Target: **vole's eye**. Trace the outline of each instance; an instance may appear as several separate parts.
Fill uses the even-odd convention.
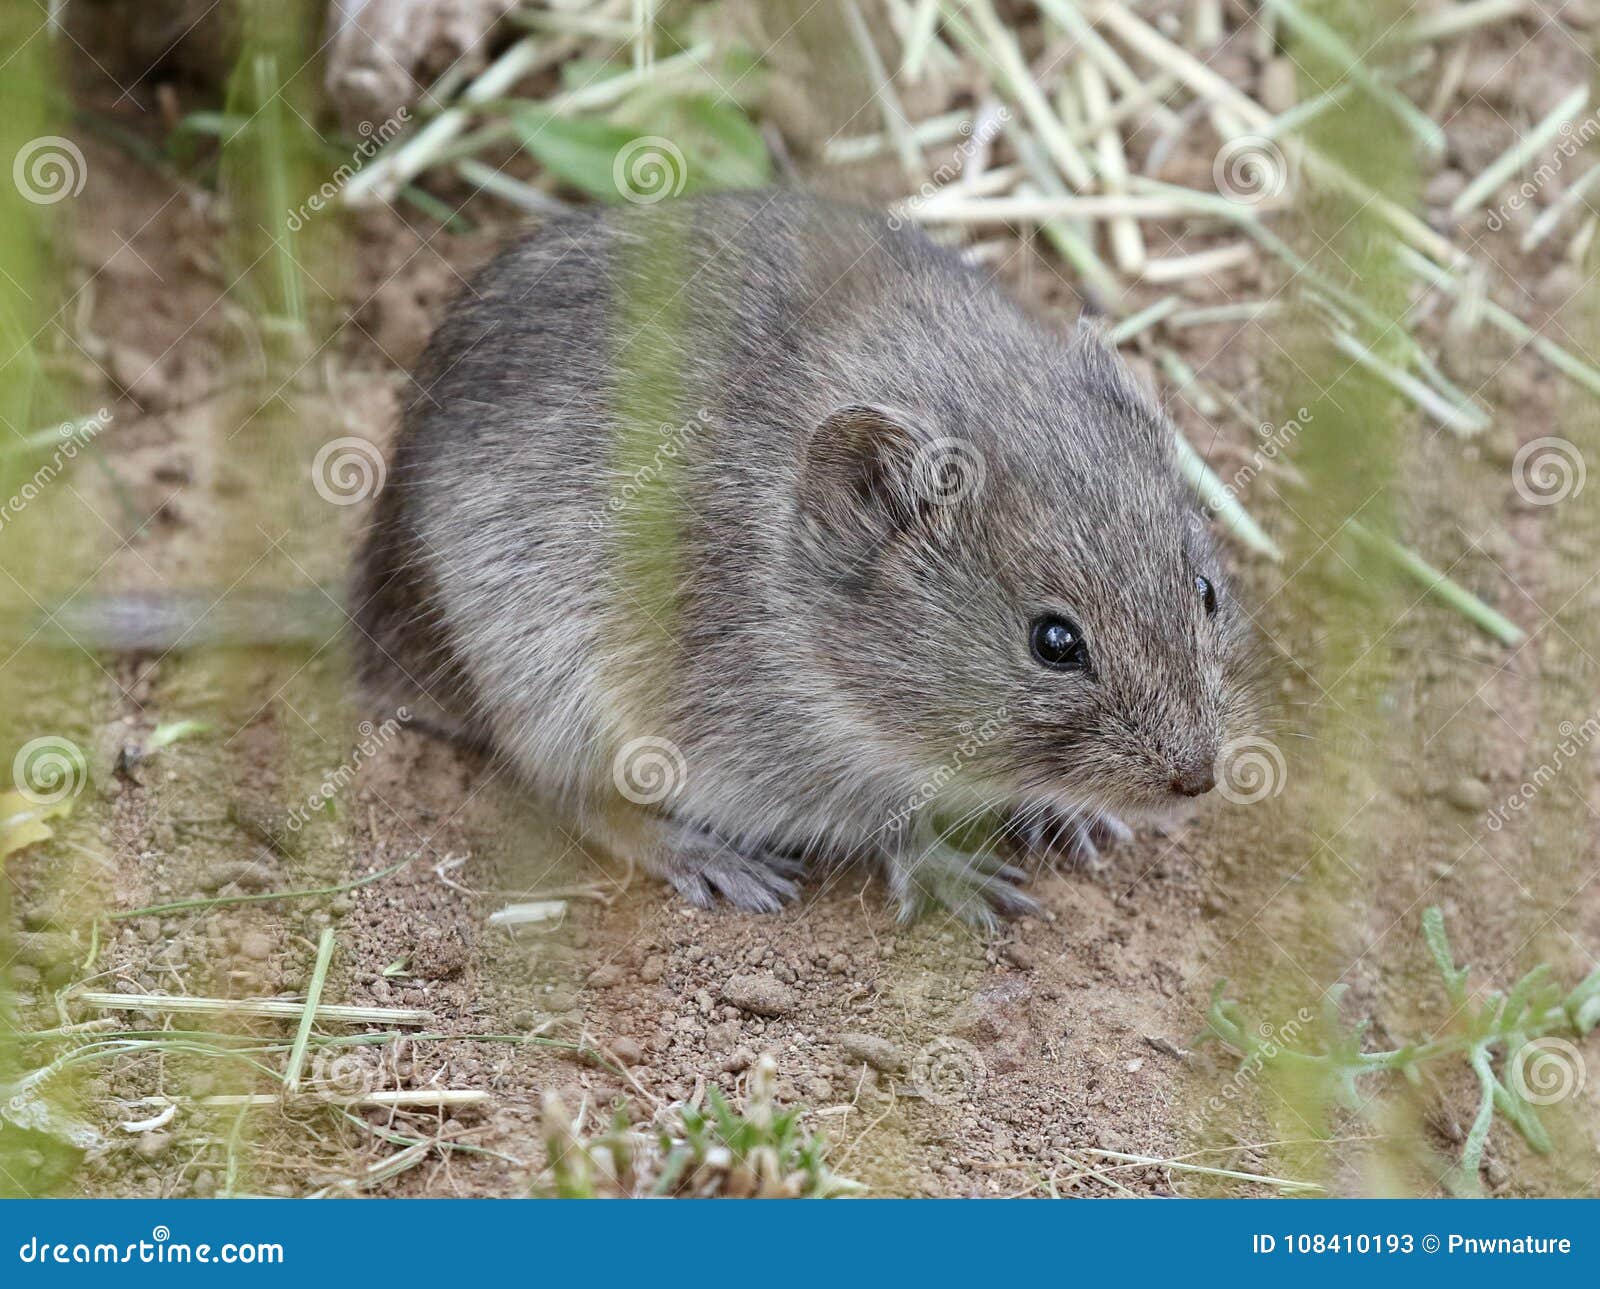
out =
[[[1053,615],[1045,615],[1034,620],[1030,634],[1030,646],[1035,657],[1043,666],[1062,671],[1087,669],[1089,662],[1088,650],[1081,631],[1076,624],[1065,618]]]
[[[1203,576],[1196,575],[1195,580],[1195,586],[1202,598],[1205,611],[1208,616],[1214,616],[1217,609],[1217,599],[1215,589],[1210,580]]]

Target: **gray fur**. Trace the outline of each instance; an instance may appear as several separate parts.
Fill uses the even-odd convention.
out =
[[[1080,820],[1172,804],[1174,776],[1208,764],[1247,711],[1239,669],[1242,628],[1205,529],[1168,459],[1170,425],[1095,334],[1051,335],[958,258],[878,215],[793,194],[764,193],[570,215],[504,250],[456,303],[429,346],[359,569],[355,610],[365,677],[380,696],[504,757],[534,794],[622,857],[636,860],[700,902],[713,890],[744,907],[771,907],[794,894],[795,859],[878,858],[903,911],[940,903],[978,921],[1028,907],[1010,867],[943,842],[933,820],[995,808],[1029,819]],[[1082,625],[1096,666],[1093,678],[1043,669],[1028,653],[1028,623],[1049,608]],[[917,464],[936,439],[960,439],[983,460],[983,485],[953,504],[932,504]],[[667,740],[676,791],[638,805],[617,790],[613,760],[636,739]],[[1194,576],[1217,582],[1221,609],[1207,619]],[[938,785],[938,808],[904,809]]]

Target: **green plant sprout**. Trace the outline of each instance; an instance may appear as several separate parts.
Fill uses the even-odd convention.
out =
[[[548,1192],[559,1198],[642,1196],[838,1198],[861,1192],[860,1184],[834,1174],[825,1164],[826,1138],[803,1130],[800,1109],[778,1111],[774,1102],[776,1067],[771,1057],[763,1056],[753,1068],[743,1109],[734,1109],[715,1086],[707,1089],[705,1110],[684,1104],[663,1114],[654,1133],[633,1128],[627,1107],[616,1109],[605,1133],[584,1140],[577,1122],[554,1092],[545,1097],[543,1116],[549,1179]]]
[[[1395,1072],[1419,1084],[1423,1065],[1442,1059],[1464,1055],[1481,1088],[1476,1113],[1455,1167],[1440,1180],[1455,1195],[1480,1195],[1479,1169],[1495,1113],[1501,1114],[1537,1154],[1549,1154],[1554,1147],[1528,1096],[1520,1066],[1541,1039],[1587,1037],[1600,1023],[1600,968],[1567,992],[1550,980],[1550,965],[1542,963],[1523,975],[1508,992],[1492,991],[1479,1003],[1467,993],[1469,967],[1456,965],[1439,907],[1431,905],[1422,916],[1422,931],[1450,1004],[1448,1030],[1436,1037],[1387,1051],[1365,1052],[1361,1044],[1371,1021],[1347,1024],[1338,1012],[1347,986],[1336,985],[1325,993],[1322,1009],[1322,1052],[1302,1050],[1275,1039],[1226,994],[1227,980],[1219,980],[1213,990],[1205,1028],[1195,1044],[1217,1040],[1241,1055],[1240,1068],[1259,1069],[1275,1066],[1321,1079],[1351,1112],[1360,1112],[1368,1101],[1358,1084],[1366,1076]],[[1504,1059],[1498,1075],[1493,1061],[1497,1050]]]

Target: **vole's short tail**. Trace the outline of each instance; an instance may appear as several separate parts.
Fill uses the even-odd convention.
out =
[[[181,651],[202,648],[281,647],[318,647],[338,636],[348,620],[339,596],[320,587],[289,590],[221,590],[136,591],[81,595],[47,613],[0,615],[0,639],[14,647],[29,644],[114,653]]]

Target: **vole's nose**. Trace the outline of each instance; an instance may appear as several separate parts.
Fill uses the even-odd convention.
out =
[[[1198,760],[1177,770],[1171,777],[1170,786],[1175,793],[1191,797],[1202,795],[1212,790],[1216,782],[1213,761],[1208,759],[1203,761]]]

